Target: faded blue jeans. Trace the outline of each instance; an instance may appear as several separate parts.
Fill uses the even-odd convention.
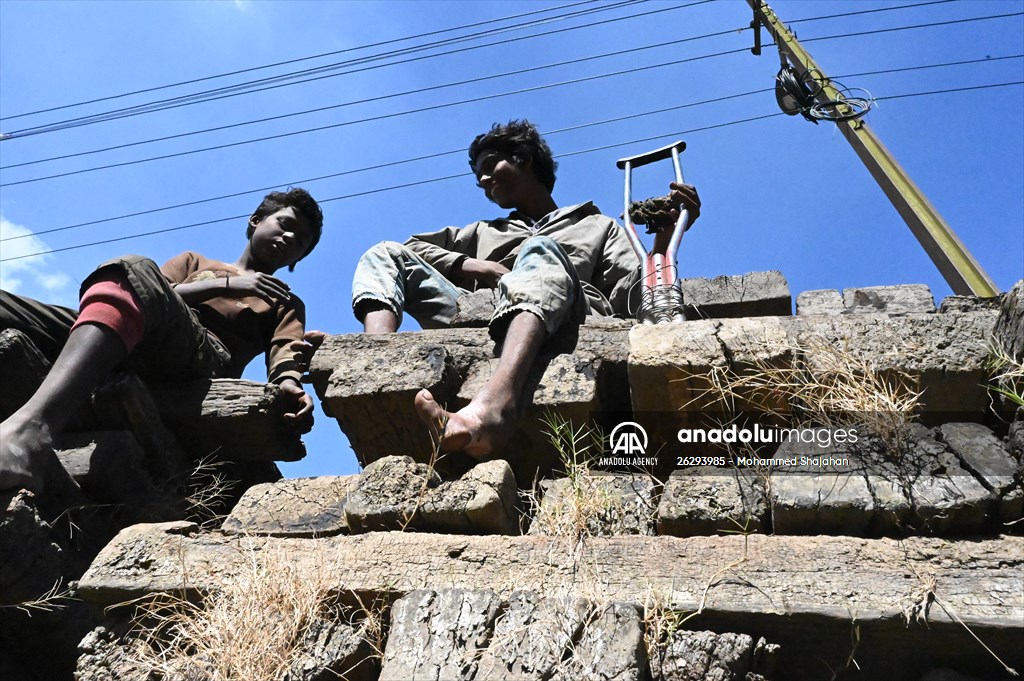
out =
[[[457,310],[457,299],[469,291],[456,286],[422,258],[398,242],[381,242],[368,250],[360,259],[353,280],[353,311],[360,322],[366,313],[360,304],[371,300],[384,304],[397,314],[401,323],[403,312],[408,312],[425,329],[441,328],[449,325]],[[501,341],[513,316],[522,311],[531,312],[542,320],[549,335],[554,333],[568,320],[581,324],[589,310],[589,303],[583,292],[575,268],[560,245],[547,236],[532,236],[523,242],[511,271],[501,278],[498,285],[499,301],[489,326],[492,338]]]

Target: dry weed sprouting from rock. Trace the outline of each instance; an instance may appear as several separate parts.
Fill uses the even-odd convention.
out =
[[[867,435],[878,439],[892,458],[899,458],[909,435],[923,394],[915,377],[898,369],[879,370],[866,358],[833,341],[819,336],[807,336],[788,347],[795,360],[791,366],[776,366],[768,359],[754,358],[747,368],[737,371],[730,366],[716,367],[706,374],[709,386],[690,402],[711,402],[711,406],[734,413],[741,409],[759,410],[791,426],[811,425],[830,429],[859,428]]]
[[[1018,407],[1024,407],[1024,363],[1016,360],[1002,345],[993,339],[989,345],[989,356],[986,367],[991,375],[990,384],[990,390],[1004,397]]]
[[[559,415],[550,412],[544,417],[545,431],[556,450],[569,487],[568,493],[554,500],[549,500],[533,517],[533,526],[539,528],[542,535],[568,537],[578,541],[588,537],[615,532],[617,523],[621,524],[624,513],[624,502],[621,494],[597,483],[591,471],[591,462],[602,452],[603,436],[598,429],[586,426],[576,427]],[[539,493],[535,490],[522,492],[528,507],[540,509]]]
[[[226,580],[220,589],[200,603],[194,603],[179,595],[159,593],[141,605],[128,655],[130,662],[140,668],[168,678],[201,679],[205,681],[277,681],[284,678],[299,651],[305,629],[319,620],[343,617],[340,608],[331,606],[330,582],[331,570],[324,564],[313,570],[300,568],[283,547],[259,550],[249,545],[243,570]]]

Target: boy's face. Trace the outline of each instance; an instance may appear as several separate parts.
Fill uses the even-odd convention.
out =
[[[250,217],[250,223],[255,228],[250,241],[252,255],[259,262],[275,271],[280,268],[292,265],[304,256],[313,238],[312,229],[304,216],[293,207],[289,206],[279,209],[257,221],[256,216]]]
[[[523,205],[527,193],[534,190],[533,185],[538,184],[528,165],[517,165],[508,154],[494,150],[484,149],[478,155],[473,164],[474,172],[477,178],[477,185],[483,189],[488,199],[505,209],[514,209]]]

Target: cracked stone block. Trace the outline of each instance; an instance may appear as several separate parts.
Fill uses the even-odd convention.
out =
[[[960,313],[998,311],[1004,295],[998,295],[993,297],[965,296],[951,295],[943,299],[939,306],[939,313],[947,313],[951,312]]]
[[[756,641],[749,635],[732,633],[717,634],[713,632],[680,630],[673,632],[670,638],[658,645],[656,654],[650,660],[651,677],[653,681],[756,681],[770,676],[779,645],[769,644],[762,638]]]
[[[377,681],[377,670],[373,658],[373,651],[363,629],[346,623],[319,619],[309,624],[303,634],[298,653],[282,681],[333,681],[340,678],[350,681]]]
[[[486,534],[512,535],[519,534],[518,489],[511,467],[502,459],[479,464],[457,480],[442,483],[428,493],[422,504],[421,516],[425,525],[442,530],[457,531],[462,530]]]
[[[844,312],[843,300],[837,289],[824,289],[822,290],[811,290],[802,292],[797,296],[796,305],[796,312],[798,316],[815,315],[836,315]]]
[[[542,482],[543,495],[539,509],[527,533],[536,536],[576,536],[578,532],[577,523],[585,523],[585,531],[592,536],[643,535],[655,535],[654,529],[659,485],[651,476],[622,474],[584,475],[577,479],[561,478]]]
[[[159,412],[160,418],[195,459],[215,454],[220,460],[259,461],[298,461],[307,454],[301,439],[282,416],[291,406],[277,385],[236,379],[213,379],[209,380],[155,384],[149,387]]]
[[[518,534],[517,486],[508,462],[498,460],[479,464],[457,480],[443,482],[434,470],[425,464],[416,463],[409,457],[385,457],[374,462],[365,469],[349,494],[344,509],[347,524],[352,533],[409,529],[470,534]]]
[[[876,506],[874,529],[881,533],[895,535],[925,533],[940,536],[975,535],[984,528],[986,519],[996,501],[995,495],[979,483],[969,471],[963,469],[956,455],[928,429],[918,424],[912,424],[907,442],[900,455],[887,462],[873,465],[867,478]]]
[[[498,295],[496,289],[483,289],[464,294],[458,298],[456,312],[449,325],[454,328],[463,327],[487,327],[496,307],[498,300]]]
[[[681,279],[679,283],[686,308],[685,312],[687,319],[706,319],[774,316],[787,316],[792,314],[792,298],[785,278],[779,271],[767,271],[728,276],[719,276],[712,279],[702,278]]]
[[[347,436],[360,462],[366,465],[384,456],[407,455],[420,462],[431,461],[435,448],[414,407],[415,394],[426,387],[447,409],[456,410],[468,403],[486,383],[497,364],[495,346],[486,329],[458,328],[382,335],[358,334],[328,337],[312,359],[310,376],[327,413],[335,417]],[[549,409],[579,425],[588,422],[594,412],[628,409],[628,392],[624,390],[628,331],[619,324],[596,324],[592,326],[567,327],[546,342],[526,382],[522,403],[522,419],[499,444],[495,456],[509,461],[520,485],[531,484],[537,473],[551,470],[559,461],[544,431],[541,418]],[[464,454],[451,454],[435,464],[450,477],[461,475],[477,462]]]
[[[26,402],[40,385],[50,369],[50,363],[27,335],[15,329],[4,329],[0,334],[0,383],[4,388],[0,393],[0,420],[5,419],[12,414]]]
[[[469,681],[475,678],[478,661],[490,637],[502,603],[494,591],[488,590],[447,589],[438,591],[416,590],[397,600],[392,608],[390,633],[385,648],[379,681],[416,681],[420,680]]]
[[[807,441],[791,439],[781,444],[772,457],[781,462],[770,476],[770,504],[774,531],[779,534],[838,534],[854,536],[863,536],[868,533],[875,511],[875,504],[865,476],[866,468],[854,446],[833,441],[840,434],[847,435],[847,429],[823,429],[800,429],[800,433],[807,433]]]
[[[788,327],[793,345],[802,348],[802,359],[812,371],[827,372],[836,360],[836,348],[853,361],[865,363],[881,376],[895,379],[900,372],[909,376],[916,390],[922,391],[920,403],[925,415],[982,414],[987,410],[989,402],[986,386],[988,378],[986,363],[988,357],[987,338],[995,321],[993,313],[911,314],[893,317],[883,314],[844,315],[794,319]]]
[[[88,632],[78,645],[78,658],[74,674],[75,681],[150,681],[153,677],[148,670],[132,661],[128,654],[126,641],[113,627],[101,625]]]
[[[642,619],[636,605],[625,603],[611,603],[597,613],[586,624],[569,658],[563,662],[552,677],[550,681],[576,681],[580,679],[591,679],[597,681],[643,681],[647,674],[647,658],[644,640]]]
[[[591,604],[584,599],[567,597],[541,597],[534,592],[516,591],[511,594],[508,607],[497,620],[489,646],[480,658],[477,677],[481,681],[543,681],[549,678],[579,636],[591,612]]]
[[[839,534],[851,536],[863,536],[867,533],[874,514],[874,502],[866,480],[857,473],[840,474],[777,474],[772,476],[771,489],[771,511],[774,531],[778,534]]]
[[[974,475],[987,489],[992,491],[998,499],[999,517],[1003,523],[1011,523],[1020,519],[1024,513],[1024,491],[1021,484],[1022,466],[1010,456],[1002,441],[983,425],[974,423],[949,423],[941,426],[939,430],[944,441],[956,455],[962,467]]]
[[[57,456],[67,472],[90,498],[100,503],[124,503],[141,507],[167,494],[158,489],[144,465],[145,454],[133,434],[128,431],[95,431],[87,433],[73,433],[64,435],[61,439],[61,449],[57,450]]]
[[[929,286],[922,284],[849,288],[843,290],[843,303],[847,314],[879,313],[894,314],[917,313],[934,313],[936,309]]]
[[[1006,352],[1009,356],[1020,362],[1024,361],[1024,280],[1019,280],[1003,298],[993,332],[994,339]]]
[[[359,475],[348,475],[292,479],[256,485],[246,491],[223,524],[222,530],[229,533],[274,536],[309,537],[322,537],[345,533],[348,531],[344,510],[347,495],[357,482]]]
[[[680,537],[703,535],[716,535],[722,532],[759,532],[764,528],[767,508],[764,492],[765,481],[751,471],[724,471],[720,474],[711,474],[695,469],[682,469],[672,473],[665,484],[658,507],[657,534]]]

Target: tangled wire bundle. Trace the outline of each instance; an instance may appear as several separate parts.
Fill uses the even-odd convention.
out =
[[[632,202],[629,207],[629,216],[634,224],[647,225],[646,233],[650,234],[660,232],[675,225],[669,211],[677,207],[671,200],[670,195],[651,198],[641,201]]]

